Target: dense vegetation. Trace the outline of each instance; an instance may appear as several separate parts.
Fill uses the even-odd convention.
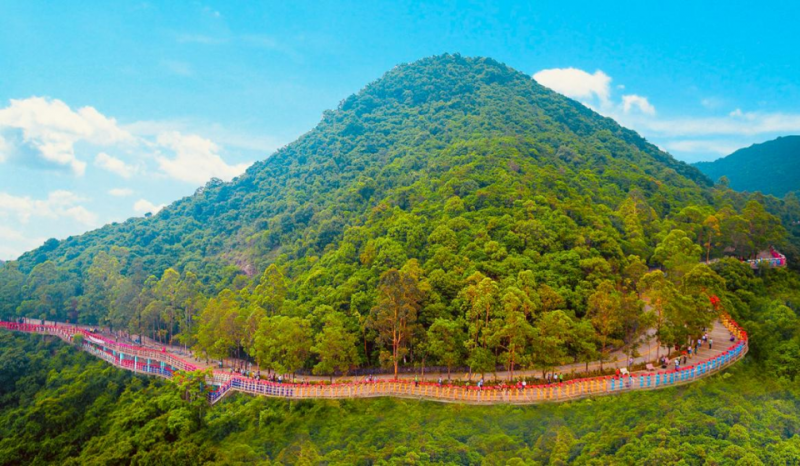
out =
[[[343,401],[287,401],[236,395],[209,408],[197,400],[197,381],[167,382],[130,375],[52,339],[0,332],[0,464],[185,464],[258,462],[262,464],[481,464],[641,464],[792,465],[800,456],[800,317],[791,309],[800,299],[800,282],[794,273],[780,269],[759,275],[742,267],[726,267],[724,273],[729,287],[738,297],[733,316],[751,332],[751,350],[747,358],[722,374],[684,387],[615,396],[555,405],[474,407],[390,399]]]
[[[700,162],[693,165],[714,180],[724,177],[728,180],[731,188],[740,191],[759,192],[780,197],[789,194],[792,198],[793,202],[797,202],[796,193],[800,188],[800,136],[786,136],[738,150],[727,156],[711,162]]]
[[[735,262],[708,267],[700,259],[719,258],[727,250],[744,257],[775,244],[796,264],[800,209],[796,199],[743,195],[710,183],[699,171],[675,160],[627,129],[541,86],[527,76],[491,60],[444,55],[397,67],[325,115],[318,127],[228,184],[213,182],[151,218],[135,219],[60,242],[53,240],[0,269],[0,315],[8,318],[21,315],[126,328],[168,342],[187,344],[210,357],[245,356],[278,373],[309,369],[322,374],[364,366],[467,365],[478,373],[500,366],[546,368],[566,362],[600,360],[611,348],[635,341],[646,328],[656,325],[661,343],[683,343],[713,319],[708,297],[720,294],[726,307],[736,306],[738,295],[725,289],[726,275],[741,265]],[[642,294],[653,299],[653,309],[645,310]],[[659,265],[667,274],[647,270]]]
[[[662,343],[681,344],[715,317],[708,298],[714,294],[752,336],[749,357],[726,374],[684,387],[552,406],[472,407],[389,400],[338,402],[292,402],[235,395],[209,409],[201,395],[200,375],[164,382],[123,373],[55,341],[0,333],[0,464],[88,463],[187,464],[262,461],[313,464],[515,463],[642,464],[792,464],[799,456],[800,279],[794,270],[751,269],[734,258],[702,263],[728,255],[745,257],[774,244],[797,265],[800,211],[797,199],[734,192],[722,183],[715,186],[696,169],[676,161],[634,133],[492,60],[447,55],[397,67],[325,115],[316,128],[230,183],[213,182],[151,217],[131,220],[59,242],[55,240],[0,267],[0,318],[25,316],[108,325],[191,346],[211,357],[241,355],[282,373],[303,369],[326,374],[359,366],[468,365],[477,372],[497,366],[547,368],[566,361],[597,359],[654,326]]]

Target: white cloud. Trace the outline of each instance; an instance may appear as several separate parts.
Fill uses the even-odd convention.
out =
[[[756,113],[735,111],[725,117],[688,117],[653,119],[644,119],[632,121],[634,128],[664,136],[671,136],[743,135],[754,136],[763,134],[790,133],[800,132],[800,114],[770,113]]]
[[[800,133],[800,113],[762,112],[747,112],[737,108],[727,114],[723,113],[717,116],[677,116],[665,117],[657,114],[655,106],[644,96],[632,93],[618,97],[614,96],[610,85],[612,78],[599,70],[592,74],[575,68],[541,70],[533,76],[538,82],[569,97],[575,98],[592,110],[614,119],[622,124],[635,130],[667,149],[681,153],[681,158],[685,160],[702,160],[717,155],[725,155],[746,146],[782,135]],[[713,111],[722,107],[726,101],[718,97],[706,97],[699,103],[708,110]],[[613,91],[620,92],[624,85],[616,85]]]
[[[149,201],[145,199],[140,199],[134,203],[133,208],[135,212],[143,214],[150,213],[154,214],[158,212],[166,206],[164,205],[156,205]]]
[[[64,218],[73,220],[85,226],[93,227],[97,225],[97,216],[80,204],[84,199],[69,191],[59,190],[50,193],[45,200],[38,200],[25,196],[16,196],[0,191],[0,219],[7,218],[15,218],[21,223],[25,224],[33,217],[38,217],[50,219],[57,219]]]
[[[0,110],[0,135],[5,136],[0,148],[3,154],[0,159],[6,159],[15,154],[25,157],[30,155],[49,165],[69,169],[78,176],[85,172],[86,164],[75,155],[75,144],[81,140],[94,145],[104,146],[134,142],[135,138],[129,133],[119,127],[114,119],[105,117],[92,107],[84,107],[74,111],[61,100],[36,97],[12,101],[9,106]],[[9,144],[9,135],[15,140],[16,144]]]
[[[0,259],[11,260],[18,258],[24,252],[32,249],[44,243],[45,238],[31,237],[19,231],[0,224]]]
[[[127,188],[113,188],[108,191],[108,194],[115,197],[126,197],[130,196],[135,192],[131,189]]]
[[[138,172],[137,167],[127,164],[122,160],[109,155],[103,152],[97,154],[95,161],[95,165],[106,170],[116,174],[124,178],[128,179]]]
[[[219,124],[210,124],[188,119],[179,119],[175,120],[148,120],[138,121],[125,126],[128,131],[138,135],[156,138],[161,135],[168,132],[177,132],[187,134],[200,134],[218,144],[247,151],[254,151],[270,153],[285,145],[287,140],[268,135],[254,134],[231,129]]]
[[[226,181],[243,173],[250,164],[229,165],[218,155],[219,147],[211,141],[196,135],[184,135],[178,132],[173,131],[160,134],[157,141],[160,146],[168,148],[174,152],[175,158],[170,158],[157,155],[156,159],[162,171],[173,178],[195,184],[201,184],[206,182],[214,176]]]
[[[655,115],[656,112],[654,106],[650,103],[646,97],[639,96],[639,95],[632,94],[622,96],[623,108],[623,112],[627,114],[629,113],[635,108],[642,113],[649,115]]]
[[[582,70],[574,68],[551,69],[543,70],[533,75],[533,78],[539,83],[555,91],[572,98],[581,99],[591,99],[596,96],[602,103],[609,102],[611,78],[602,71],[598,70],[592,75]]]

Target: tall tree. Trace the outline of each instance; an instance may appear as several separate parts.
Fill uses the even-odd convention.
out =
[[[494,352],[489,349],[489,339],[491,332],[489,324],[496,312],[496,303],[499,290],[497,283],[490,278],[483,276],[480,272],[476,272],[467,279],[468,285],[462,292],[467,304],[466,317],[468,328],[468,339],[465,343],[469,353],[468,364],[473,372],[480,372],[483,376],[486,371],[493,370],[495,366]]]
[[[397,377],[399,362],[407,353],[415,328],[418,314],[420,307],[421,293],[414,278],[396,269],[390,269],[382,274],[380,280],[378,288],[378,302],[371,310],[369,324],[378,334],[376,341],[391,348],[390,352],[382,351],[382,360],[393,365],[395,378]]]
[[[567,351],[568,343],[572,338],[571,330],[572,326],[570,318],[561,310],[554,311],[543,313],[540,318],[536,323],[535,328],[532,361],[533,365],[543,370],[543,374],[557,366],[566,363],[568,358]]]
[[[710,262],[710,256],[712,248],[717,244],[717,240],[722,237],[722,228],[720,218],[715,214],[709,214],[703,222],[704,232],[704,246],[706,249],[706,262]]]
[[[260,280],[253,295],[253,298],[257,304],[267,312],[267,315],[272,316],[279,314],[282,308],[288,293],[288,288],[284,276],[275,264],[271,264],[265,271]]]
[[[519,289],[512,287],[507,289],[502,301],[502,308],[499,318],[495,320],[492,332],[492,345],[502,351],[500,357],[509,373],[509,380],[513,380],[515,367],[519,362],[526,366],[529,362],[529,350],[536,332],[529,322],[526,315],[526,306],[527,296]]]
[[[303,318],[277,315],[263,319],[259,327],[255,341],[256,358],[260,367],[273,370],[278,373],[294,373],[303,366],[310,355],[313,342],[311,327],[309,321]]]
[[[622,323],[620,310],[621,298],[614,285],[611,281],[606,280],[600,283],[596,290],[588,299],[588,315],[599,336],[601,347],[600,369],[603,370],[603,361],[608,357],[608,344],[612,342],[612,336],[621,329]]]
[[[436,358],[441,363],[447,366],[448,380],[450,379],[451,371],[451,367],[462,361],[464,350],[464,341],[466,337],[464,330],[464,324],[460,321],[441,318],[437,318],[427,331],[428,352]]]
[[[330,374],[332,378],[335,371],[346,375],[351,367],[358,364],[358,354],[357,349],[358,337],[347,330],[345,326],[345,318],[343,314],[337,312],[333,312],[326,315],[322,331],[317,333],[312,351],[318,354],[319,361],[313,368],[314,374]]]
[[[673,229],[659,244],[656,249],[653,256],[653,260],[663,265],[668,276],[676,285],[680,286],[684,276],[687,273],[699,262],[702,251],[701,247],[693,242],[687,233],[681,230]]]

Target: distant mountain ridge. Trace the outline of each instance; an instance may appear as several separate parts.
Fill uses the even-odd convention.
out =
[[[759,144],[755,144],[749,147],[740,149],[727,156],[712,162],[701,162],[693,164],[711,179],[716,181],[723,176],[728,178],[731,188],[739,191],[760,192],[781,197],[790,192],[800,190],[800,136],[786,136]]]

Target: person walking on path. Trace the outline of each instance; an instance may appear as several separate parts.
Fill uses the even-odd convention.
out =
[[[712,349],[713,339],[711,338],[710,337],[708,341],[709,349],[710,350]]]

